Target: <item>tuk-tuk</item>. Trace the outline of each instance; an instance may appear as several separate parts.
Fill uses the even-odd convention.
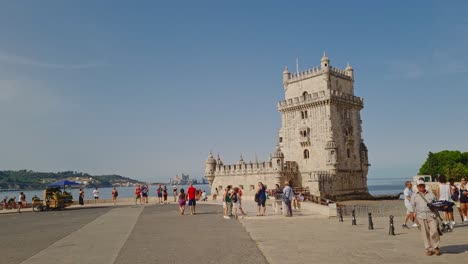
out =
[[[73,204],[73,197],[71,193],[65,191],[65,185],[73,185],[71,184],[65,184],[61,181],[50,185],[44,190],[43,195],[42,201],[39,197],[35,196],[32,199],[32,208],[34,212],[37,212],[47,210],[62,209],[69,206]],[[63,190],[61,185],[59,184],[63,184]]]

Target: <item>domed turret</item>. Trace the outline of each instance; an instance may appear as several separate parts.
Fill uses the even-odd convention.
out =
[[[211,152],[211,150],[208,157],[208,158],[205,163],[205,176],[211,185],[213,182],[215,175],[216,165],[216,161],[213,156]]]
[[[287,82],[289,81],[289,80],[291,76],[290,72],[289,71],[287,66],[286,66],[284,71],[283,72],[283,84],[286,89]]]
[[[321,68],[329,68],[330,66],[330,61],[325,52],[324,52],[322,57],[321,60]]]
[[[238,163],[240,165],[241,165],[245,163],[243,159],[243,155],[241,153],[240,158],[240,159]]]
[[[276,147],[275,151],[271,157],[271,161],[273,165],[276,170],[281,171],[283,170],[284,160],[284,155],[281,150],[279,144]]]
[[[217,156],[217,160],[216,161],[217,165],[222,166],[223,164],[222,160],[220,158],[219,153]]]
[[[279,145],[279,143],[276,147],[275,151],[272,156],[272,158],[284,158],[284,155],[281,150]]]
[[[348,62],[346,69],[345,67],[346,76],[347,75],[353,79],[354,79],[354,71],[353,69],[349,64]]]

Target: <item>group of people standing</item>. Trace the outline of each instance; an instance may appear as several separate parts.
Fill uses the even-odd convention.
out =
[[[439,247],[440,241],[439,231],[438,211],[442,211],[444,224],[451,232],[456,224],[453,212],[453,206],[458,207],[462,222],[468,223],[467,208],[468,210],[468,191],[466,178],[461,178],[461,185],[455,186],[453,178],[447,181],[446,176],[439,176],[439,182],[434,194],[426,189],[426,184],[421,177],[417,182],[417,192],[413,193],[412,188],[412,184],[409,180],[405,184],[406,187],[404,191],[405,201],[405,205],[407,212],[403,227],[408,229],[407,222],[410,218],[413,222],[413,227],[418,227],[421,231],[426,251],[426,255],[430,256],[434,254],[439,255],[441,254]],[[433,203],[439,203],[443,207],[436,208]]]
[[[2,203],[3,210],[4,209],[17,209],[17,212],[20,213],[22,208],[26,208],[27,207],[26,196],[23,192],[20,192],[20,194],[17,202],[15,197],[8,198],[6,195],[4,198],[1,203]]]

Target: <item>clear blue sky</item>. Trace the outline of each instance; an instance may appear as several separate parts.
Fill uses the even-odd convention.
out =
[[[468,21],[466,1],[389,1],[383,4],[372,1],[331,1],[320,3],[284,1],[247,1],[243,2],[193,1],[171,3],[164,1],[2,1],[0,12],[0,169],[30,169],[40,171],[76,170],[96,174],[115,173],[149,181],[164,180],[183,172],[199,178],[203,175],[204,162],[210,149],[220,153],[225,163],[235,163],[242,152],[245,160],[253,160],[255,152],[262,161],[274,150],[281,119],[275,104],[283,98],[281,74],[285,64],[294,69],[295,59],[299,57],[301,70],[318,65],[323,51],[327,52],[333,66],[344,67],[348,61],[355,69],[355,94],[366,99],[362,114],[364,138],[368,146],[371,164],[370,177],[408,177],[416,174],[428,152],[448,149],[468,151]]]

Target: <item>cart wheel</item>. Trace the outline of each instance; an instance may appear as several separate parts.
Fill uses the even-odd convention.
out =
[[[33,204],[32,208],[34,212],[38,212],[43,211],[43,207],[41,203],[37,203],[39,204]]]

